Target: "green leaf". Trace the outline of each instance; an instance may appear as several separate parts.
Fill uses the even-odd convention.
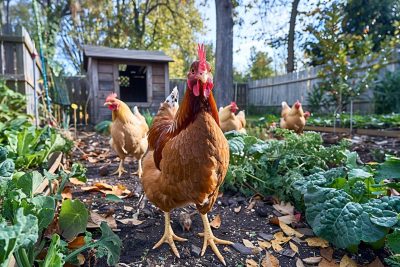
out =
[[[358,167],[357,162],[358,155],[357,152],[351,152],[347,151],[345,152],[346,158],[346,166],[350,169],[354,169]]]
[[[17,182],[17,188],[19,188],[27,195],[31,197],[33,197],[34,192],[35,192],[44,180],[44,178],[39,172],[35,171],[32,172],[28,173],[27,173],[20,177]]]
[[[36,217],[37,216],[39,223],[38,221],[39,229],[41,230],[45,229],[52,221],[54,217],[55,213],[55,201],[53,197],[47,196],[35,196],[31,201],[35,206],[35,207],[37,211]]]
[[[32,245],[37,241],[38,237],[38,231],[37,218],[29,213],[26,217],[23,213],[23,209],[18,209],[16,217],[16,224],[10,225],[4,221],[0,223],[0,266],[8,266],[8,261],[11,254],[17,249],[21,247],[27,248]]]
[[[360,178],[362,179],[366,179],[372,177],[372,174],[362,169],[356,168],[358,169],[351,169],[348,174],[348,178],[351,180],[352,179]]]
[[[385,227],[390,227],[397,223],[397,214],[389,204],[389,198],[384,198],[381,200],[375,200],[362,204],[352,202],[352,197],[342,190],[338,190],[330,188],[323,188],[316,186],[309,186],[304,196],[304,200],[306,207],[306,218],[316,235],[325,238],[339,248],[346,248],[357,245],[362,241],[367,242],[374,242],[384,237],[386,233]]]
[[[397,229],[394,229],[393,233],[387,235],[387,239],[386,240],[388,248],[395,254],[400,254],[400,229],[396,228]]]
[[[47,253],[46,257],[43,262],[40,262],[39,265],[40,267],[44,267],[63,266],[64,264],[63,258],[64,256],[61,250],[60,236],[55,233],[52,237],[50,245],[47,251]]]
[[[7,159],[1,163],[0,164],[0,180],[3,179],[5,179],[10,180],[15,169],[15,165],[13,161],[11,159]]]
[[[117,196],[113,194],[107,194],[105,198],[107,200],[112,202],[116,202],[119,203],[117,202],[122,202],[124,201]]]
[[[107,259],[107,264],[111,266],[115,265],[119,262],[121,247],[122,247],[122,243],[119,237],[115,234],[112,231],[106,222],[102,221],[100,227],[102,234],[101,238],[96,242],[98,247],[98,253],[101,252],[99,253],[106,251]]]
[[[80,233],[85,232],[88,220],[88,212],[84,204],[78,200],[74,200],[66,199],[62,204],[60,213],[59,218],[59,224],[62,235],[64,237],[68,240],[72,240],[74,238]]]
[[[0,146],[0,162],[4,162],[2,161],[6,160],[8,154],[8,150],[5,148]]]
[[[375,177],[378,182],[383,180],[386,179],[400,179],[400,158],[392,156],[388,156],[385,162],[378,167]]]

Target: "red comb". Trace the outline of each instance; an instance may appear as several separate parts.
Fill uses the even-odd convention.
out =
[[[205,44],[198,44],[198,53],[199,63],[199,67],[200,71],[202,71],[206,70],[206,51],[204,45]]]
[[[112,94],[111,92],[111,94],[107,96],[106,101],[107,102],[113,99],[117,98],[117,94],[113,92]]]

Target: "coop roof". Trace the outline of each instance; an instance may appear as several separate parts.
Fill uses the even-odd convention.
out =
[[[168,56],[162,51],[133,50],[124,49],[118,48],[111,48],[98,46],[86,45],[84,47],[84,53],[85,57],[90,57],[110,59],[122,59],[135,60],[157,62],[171,62],[174,60]]]

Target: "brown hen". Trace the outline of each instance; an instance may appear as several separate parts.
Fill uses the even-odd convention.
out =
[[[184,241],[186,240],[175,235],[170,224],[170,211],[175,208],[194,203],[201,216],[204,226],[204,240],[202,254],[203,256],[208,244],[225,265],[224,259],[215,244],[232,244],[231,242],[219,239],[214,236],[211,230],[207,215],[217,198],[219,189],[225,177],[229,162],[229,149],[227,141],[219,126],[218,110],[212,92],[213,84],[210,64],[206,62],[204,46],[198,46],[199,60],[193,62],[187,76],[187,82],[188,88],[185,93],[183,100],[175,115],[174,109],[167,103],[162,104],[149,132],[149,152],[144,159],[144,172],[141,180],[148,199],[165,212],[165,231],[163,237],[154,247],[155,249],[165,242],[169,244],[175,255],[180,257],[173,240]]]

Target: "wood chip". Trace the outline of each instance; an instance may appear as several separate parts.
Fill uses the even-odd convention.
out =
[[[326,248],[321,248],[320,251],[320,255],[325,259],[330,262],[331,260],[332,262],[333,254],[334,251],[332,247],[328,247]]]

